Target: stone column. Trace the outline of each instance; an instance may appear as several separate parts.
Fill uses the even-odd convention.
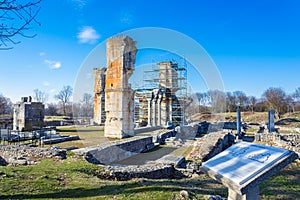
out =
[[[273,127],[275,126],[274,119],[275,112],[274,109],[271,109],[268,114],[268,131],[269,133],[273,132],[275,128]]]
[[[156,107],[157,99],[153,99],[152,101],[153,105],[153,126],[156,127],[157,125],[157,123],[156,116],[157,118],[156,113]]]
[[[158,121],[157,125],[160,126],[161,126],[161,108],[162,96],[163,98],[162,94],[159,94],[158,99]]]
[[[152,127],[152,102],[151,98],[147,98],[148,104],[148,125],[146,126],[151,127]]]
[[[169,121],[172,122],[172,118],[173,112],[172,106],[173,104],[171,96],[169,99],[169,106],[168,104],[169,108],[169,114],[168,112],[169,116]]]
[[[242,134],[241,131],[241,113],[239,108],[237,111],[237,136],[240,138]]]

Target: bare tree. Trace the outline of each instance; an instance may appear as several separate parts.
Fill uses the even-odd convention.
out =
[[[286,98],[287,96],[284,90],[280,88],[276,88],[272,87],[268,89],[263,93],[263,97],[265,98],[269,105],[269,108],[273,108],[277,112],[279,119],[280,117],[280,115],[285,113],[287,108]]]
[[[50,104],[47,104],[47,106],[45,110],[45,115],[52,116],[56,116],[58,113],[58,108],[57,104],[52,103],[48,103]]]
[[[211,90],[208,92],[211,100],[211,112],[216,113],[221,113],[226,111],[226,94],[224,92],[217,90]]]
[[[256,105],[257,101],[256,97],[252,96],[250,96],[248,97],[249,101],[249,105],[253,114],[254,110],[254,109]]]
[[[35,97],[34,95],[34,97],[37,102],[41,102],[44,103],[46,102],[48,98],[48,94],[44,92],[39,90],[40,89],[35,89],[34,92]]]
[[[63,109],[63,114],[65,115],[67,114],[66,110],[67,112],[68,103],[69,105],[70,98],[72,95],[73,90],[71,86],[64,86],[60,92],[56,95],[54,97],[61,102]]]
[[[40,26],[40,23],[36,20],[36,16],[37,16],[40,10],[40,4],[42,0],[0,0],[0,49],[5,50],[13,48],[12,45],[20,43],[14,39],[17,35],[28,38],[31,38],[35,36],[35,34],[32,35],[27,33],[35,23]]]
[[[92,117],[93,113],[93,99],[91,94],[85,93],[83,95],[82,104],[82,108],[83,116],[86,117]]]
[[[1,94],[0,95],[0,114],[12,114],[13,110],[13,105],[10,99],[6,97]]]

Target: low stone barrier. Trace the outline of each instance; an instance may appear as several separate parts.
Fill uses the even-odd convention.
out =
[[[153,147],[152,136],[136,136],[136,137],[124,140],[117,141],[113,142],[109,142],[105,144],[102,144],[98,146],[78,149],[71,151],[73,152],[80,155],[84,156],[87,161],[94,164],[108,164],[125,159],[134,155],[149,150],[147,149]]]
[[[173,131],[167,131],[163,132],[157,132],[153,134],[152,133],[153,141],[154,143],[165,144],[166,139],[172,137],[173,137],[177,134]]]
[[[137,165],[123,166],[106,166],[104,171],[98,175],[103,179],[118,180],[123,181],[132,179],[133,178],[146,178],[153,179],[168,178],[172,178],[176,176],[180,176],[180,174],[175,172],[176,171],[173,165],[160,164],[156,163],[156,164]]]
[[[75,136],[60,137],[48,139],[44,139],[43,142],[43,144],[54,144],[62,142],[70,141],[75,140],[80,140],[79,136],[73,135]]]
[[[162,128],[161,126],[157,126],[155,127],[146,127],[136,128],[134,129],[134,133],[137,134],[141,133],[154,131],[158,130]]]

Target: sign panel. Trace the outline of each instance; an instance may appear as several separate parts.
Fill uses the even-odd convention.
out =
[[[273,147],[244,142],[239,142],[209,160],[202,165],[208,168],[213,171],[231,180],[239,185],[243,184],[282,158],[290,153],[288,150]]]

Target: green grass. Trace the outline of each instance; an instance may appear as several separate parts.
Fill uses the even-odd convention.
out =
[[[62,135],[78,135],[80,138],[80,140],[70,141],[57,144],[54,145],[64,148],[72,146],[77,146],[75,147],[81,148],[96,145],[101,143],[110,141],[110,140],[104,137],[104,131],[103,127],[97,126],[58,126],[57,128],[57,132]],[[53,145],[49,145],[47,146],[51,146]]]
[[[35,166],[4,167],[0,167],[0,181],[1,179],[0,196],[1,199],[49,199],[53,198],[58,199],[63,199],[67,198],[72,199],[76,198],[83,199],[166,199],[170,199],[174,196],[179,195],[180,190],[184,189],[188,189],[192,192],[201,192],[210,191],[201,189],[204,184],[199,180],[138,180],[138,179],[122,182],[103,180],[96,176],[103,170],[98,166],[87,163],[83,161],[68,160],[60,161],[45,160]],[[219,189],[220,193],[224,192],[224,187]],[[196,197],[203,197],[199,193]],[[209,181],[208,184],[217,183]]]
[[[219,195],[227,197],[227,190],[225,187],[203,174],[193,178],[176,180],[166,179],[159,180],[141,179],[134,179],[130,181],[115,181],[105,180],[98,178],[99,173],[103,170],[101,167],[83,161],[75,156],[62,161],[45,160],[34,166],[0,167],[0,179],[1,183],[0,192],[0,199],[100,199],[172,199],[179,196],[180,190],[187,190],[193,194],[194,199],[204,199],[204,195],[211,194]],[[260,188],[261,194],[261,199],[297,199],[300,189],[300,167],[295,164],[292,164],[267,181],[262,184]]]

